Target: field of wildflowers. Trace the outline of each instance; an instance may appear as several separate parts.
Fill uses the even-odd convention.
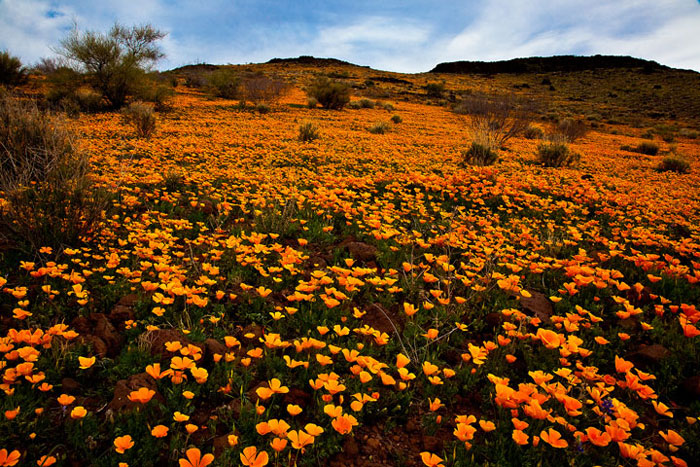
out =
[[[425,465],[429,466],[504,465],[696,465],[700,456],[700,356],[697,337],[700,332],[700,174],[695,168],[684,174],[656,171],[659,158],[618,149],[640,144],[642,129],[620,126],[621,131],[594,130],[570,146],[582,157],[573,167],[549,168],[537,163],[537,141],[513,138],[495,166],[464,167],[461,153],[471,143],[465,117],[424,101],[390,99],[391,105],[335,111],[308,108],[300,83],[308,69],[282,68],[297,85],[265,114],[242,110],[235,101],[209,98],[180,85],[170,112],[159,114],[157,129],[148,139],[137,137],[117,112],[83,115],[73,123],[84,148],[91,153],[95,182],[111,195],[103,224],[83,246],[62,249],[46,246],[33,256],[0,252],[0,409],[0,465],[178,465]],[[679,137],[672,148],[697,164],[700,143]],[[320,136],[312,141],[299,141],[299,125],[315,123]],[[398,115],[381,135],[366,130],[374,122],[389,121]],[[447,90],[465,86],[458,77],[444,77]],[[402,77],[424,87],[428,79],[419,75]],[[661,153],[669,152],[669,143],[658,141]]]

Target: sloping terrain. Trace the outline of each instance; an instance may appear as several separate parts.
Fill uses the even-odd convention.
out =
[[[602,88],[653,89],[657,77],[671,94],[686,72],[663,70],[626,82],[618,70],[524,75],[397,74],[335,63],[320,68],[303,63],[283,62],[232,67],[233,71],[282,77],[293,87],[265,113],[182,86],[189,68],[171,72],[180,81],[171,111],[158,114],[157,130],[150,139],[138,138],[118,113],[82,115],[72,123],[92,156],[95,180],[113,196],[97,238],[84,246],[23,257],[3,250],[0,265],[0,345],[4,416],[0,425],[0,466],[15,449],[22,465],[41,465],[41,456],[52,456],[62,465],[240,465],[692,465],[700,456],[697,418],[700,413],[700,355],[697,344],[700,290],[700,144],[671,98],[658,108],[665,118],[640,115],[639,128],[625,124],[638,100],[598,96]],[[544,109],[534,125],[549,131],[553,114],[585,119],[596,128],[570,145],[582,158],[574,167],[548,168],[537,163],[538,139],[511,139],[495,166],[465,167],[462,154],[472,141],[468,117],[450,112],[450,100],[467,93],[514,93],[540,100]],[[374,106],[331,111],[308,107],[304,88],[319,72],[353,83],[353,101],[370,98]],[[689,173],[659,172],[658,161],[671,152],[685,155],[691,166]],[[310,142],[299,141],[299,126],[307,121],[317,125],[321,137]],[[656,157],[625,150],[651,140],[660,148]],[[367,131],[376,121],[389,124],[384,135]],[[427,95],[428,85],[438,83],[439,95]]]

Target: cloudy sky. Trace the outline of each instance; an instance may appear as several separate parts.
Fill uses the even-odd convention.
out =
[[[383,70],[410,72],[426,72],[439,62],[459,60],[495,60],[537,55],[580,54],[602,54],[629,55],[654,60],[669,66],[700,70],[700,0],[474,0],[442,1],[392,0],[292,0],[283,2],[270,0],[0,0],[0,49],[6,49],[29,64],[53,54],[52,50],[75,24],[82,30],[106,31],[116,20],[125,25],[150,23],[169,34],[161,44],[168,58],[158,65],[162,69],[200,62],[221,64],[263,62],[275,57],[295,57],[301,55],[337,58]]]

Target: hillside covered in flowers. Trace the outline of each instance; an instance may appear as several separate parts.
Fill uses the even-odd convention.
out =
[[[249,66],[248,71],[280,75],[291,87],[264,112],[184,86],[184,74],[173,74],[178,86],[167,111],[157,113],[157,127],[150,138],[138,137],[118,112],[84,113],[69,123],[91,160],[93,181],[108,197],[103,220],[80,245],[64,248],[42,244],[34,255],[0,247],[0,465],[205,465],[458,466],[475,465],[696,466],[700,455],[700,354],[698,347],[700,312],[700,139],[686,131],[667,141],[652,136],[660,155],[635,153],[649,125],[601,121],[569,146],[580,156],[572,166],[546,167],[537,161],[538,140],[517,136],[504,145],[495,164],[480,167],[462,163],[471,139],[469,116],[449,111],[449,93],[493,90],[493,78],[456,75],[395,75],[347,65],[328,65],[320,71],[354,83],[352,103],[373,92],[372,102],[335,111],[308,107],[304,87],[318,69],[310,65],[277,63]],[[686,173],[657,170],[661,157],[670,152],[683,154],[691,166]],[[513,77],[497,83],[516,95],[530,92]],[[299,126],[311,122],[319,133],[313,141],[300,141]],[[545,131],[553,124],[544,117],[533,124]],[[442,97],[425,95],[437,81]],[[379,121],[384,131],[367,131]]]

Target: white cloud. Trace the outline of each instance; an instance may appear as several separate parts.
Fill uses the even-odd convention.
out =
[[[668,65],[700,69],[700,43],[697,39],[697,32],[700,27],[700,5],[694,2],[660,1],[642,0],[609,2],[605,0],[591,0],[584,5],[579,2],[556,0],[540,6],[509,0],[494,0],[488,2],[473,23],[455,36],[444,41],[442,51],[436,50],[433,56],[440,61],[465,60],[494,60],[541,55],[568,54],[606,54],[629,55],[656,60]]]
[[[67,29],[71,27],[73,19],[77,14],[70,8],[52,9],[47,1],[31,0],[5,0],[0,2],[0,48],[6,48],[13,54],[22,57],[25,61],[29,60],[34,61],[43,56],[53,55],[50,46],[58,44],[56,38],[63,37]]]
[[[167,57],[159,67],[172,67],[200,60],[212,63],[242,63],[266,61],[273,57],[308,55],[337,58],[380,69],[409,72],[427,71],[439,62],[458,60],[495,60],[537,55],[572,54],[617,54],[652,59],[671,66],[700,70],[700,42],[696,39],[700,24],[700,3],[689,0],[590,0],[586,2],[571,0],[551,0],[534,3],[517,0],[470,1],[458,5],[436,2],[428,6],[411,2],[389,1],[372,6],[371,12],[359,2],[355,14],[347,14],[348,5],[330,3],[314,15],[303,10],[305,2],[290,4],[282,2],[276,7],[273,2],[250,3],[215,0],[196,2],[189,0],[124,0],[117,2],[86,0],[0,0],[0,49],[6,48],[29,64],[51,53],[51,46],[56,46],[75,20],[81,29],[107,30],[115,20],[127,25],[149,23],[170,33],[161,43]],[[288,22],[281,20],[290,9],[296,9]],[[278,8],[273,14],[263,8]]]

